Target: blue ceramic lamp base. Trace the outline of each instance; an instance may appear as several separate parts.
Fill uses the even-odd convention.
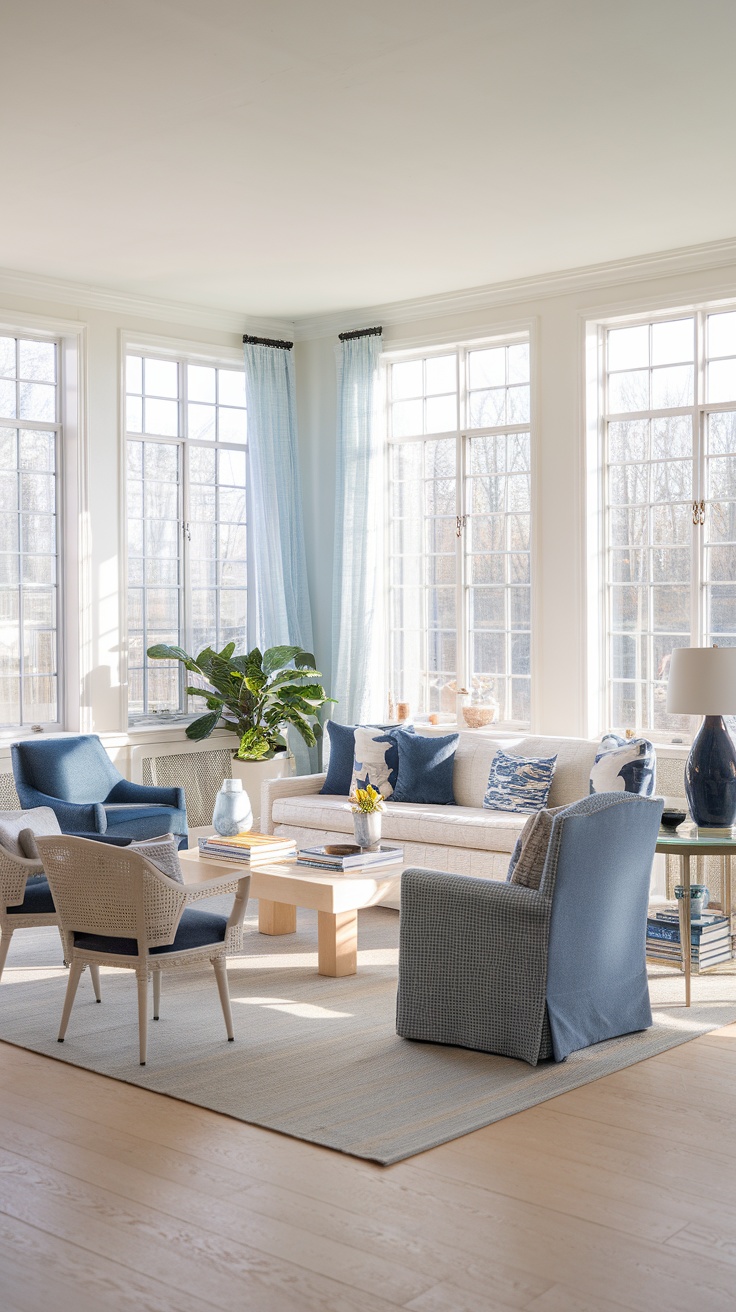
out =
[[[693,821],[701,828],[729,829],[736,824],[736,748],[722,716],[707,715],[693,743],[685,770],[685,792]]]

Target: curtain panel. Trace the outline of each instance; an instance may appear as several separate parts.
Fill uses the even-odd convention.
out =
[[[385,696],[383,600],[383,442],[378,413],[379,360],[382,347],[381,328],[342,335],[337,353],[337,446],[333,607],[332,696],[338,700],[331,717],[347,725],[386,718]]]

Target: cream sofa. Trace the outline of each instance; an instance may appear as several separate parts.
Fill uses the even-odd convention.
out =
[[[599,743],[580,739],[543,737],[500,738],[479,730],[460,731],[454,766],[453,785],[457,806],[386,803],[381,831],[385,839],[403,844],[406,863],[482,878],[505,879],[511,854],[527,815],[482,808],[491,761],[499,746],[519,756],[558,756],[548,806],[566,805],[588,795],[590,772]],[[347,798],[319,794],[326,777],[324,773],[268,781],[262,785],[261,824],[263,832],[293,837],[301,847],[344,840],[353,830],[352,813]]]

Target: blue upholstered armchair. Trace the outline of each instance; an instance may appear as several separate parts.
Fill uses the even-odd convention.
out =
[[[75,736],[28,740],[12,744],[12,763],[17,793],[23,810],[46,805],[55,812],[63,833],[123,835],[139,839],[155,837],[171,831],[177,836],[179,848],[187,844],[187,821],[184,789],[177,787],[154,787],[137,784],[123,778],[110,759],[97,735]]]
[[[622,792],[597,794],[565,808],[554,816],[538,888],[410,868],[402,876],[397,1031],[402,1037],[464,1047],[523,1059],[533,1065],[546,1056],[562,1062],[572,1051],[621,1035],[647,1028],[652,1024],[645,961],[646,920],[651,872],[663,801]]]

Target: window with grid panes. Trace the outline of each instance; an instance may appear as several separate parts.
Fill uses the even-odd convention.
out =
[[[736,645],[736,311],[701,312],[606,329],[604,335],[606,373],[604,386],[606,621],[605,679],[608,724],[619,729],[636,728],[666,735],[690,730],[690,718],[666,713],[666,690],[671,652],[677,645]]]
[[[244,369],[130,353],[126,362],[128,553],[128,665],[129,715],[134,719],[161,712],[188,713],[181,667],[147,659],[146,650],[156,643],[177,644],[196,654],[209,644],[219,650],[232,640],[238,652],[245,649],[247,596],[246,513],[246,427]]]
[[[58,343],[24,336],[0,336],[0,727],[15,729],[33,724],[56,725],[60,722],[58,675],[59,636],[58,627],[59,530],[58,526],[60,422]]]
[[[498,721],[526,726],[530,722],[531,550],[531,472],[529,344],[527,339],[481,347],[466,347],[393,361],[388,368],[389,470],[389,687],[395,701],[407,701],[415,715],[436,711],[455,714],[459,691],[467,687],[474,703],[498,703]]]

